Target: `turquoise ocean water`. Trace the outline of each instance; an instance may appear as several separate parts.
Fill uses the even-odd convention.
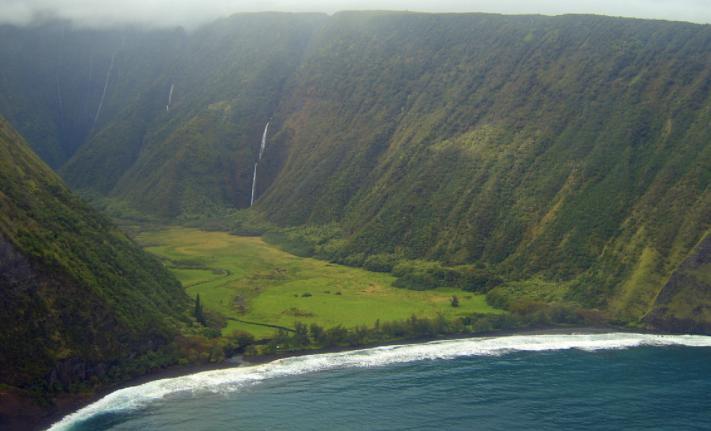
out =
[[[685,336],[662,336],[620,333],[588,335],[531,335],[447,341],[290,358],[263,365],[208,372],[157,381],[118,391],[54,424],[52,430],[433,430],[711,430],[711,337]]]

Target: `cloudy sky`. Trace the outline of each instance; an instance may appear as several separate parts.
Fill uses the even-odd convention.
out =
[[[237,12],[272,11],[291,11],[295,12],[316,11],[331,13],[341,10],[358,10],[377,9],[437,12],[486,12],[516,14],[543,14],[554,15],[568,13],[589,13],[619,16],[689,21],[701,23],[711,23],[711,0],[359,0],[135,0],[0,0],[0,23],[24,24],[48,17],[68,18],[82,25],[97,26],[128,23],[138,23],[159,26],[180,26],[193,27],[210,20]]]

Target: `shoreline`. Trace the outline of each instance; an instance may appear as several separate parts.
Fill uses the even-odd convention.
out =
[[[32,430],[45,430],[66,416],[79,410],[99,400],[113,392],[157,380],[181,377],[202,372],[246,366],[253,366],[260,365],[286,358],[358,350],[388,346],[474,338],[480,338],[503,337],[521,335],[557,335],[580,334],[598,334],[616,332],[661,334],[660,332],[639,329],[635,330],[623,327],[602,326],[553,326],[515,330],[498,330],[475,334],[465,334],[442,337],[424,337],[404,339],[358,347],[341,346],[337,347],[291,351],[278,354],[253,356],[246,360],[241,356],[232,357],[220,363],[208,364],[196,364],[181,366],[174,366],[154,371],[126,381],[109,385],[89,394],[67,394],[54,399],[55,405],[49,409],[48,413],[39,418],[34,422],[17,429]]]

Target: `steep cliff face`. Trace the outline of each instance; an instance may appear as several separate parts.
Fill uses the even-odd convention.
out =
[[[0,51],[7,60],[0,63],[0,112],[28,141],[31,147],[47,164],[56,169],[64,165],[83,144],[116,118],[121,116],[126,106],[135,105],[142,96],[156,88],[162,76],[170,72],[186,38],[186,33],[180,30],[154,31],[132,28],[105,30],[78,29],[68,22],[55,21],[42,25],[23,27],[0,25]],[[143,98],[143,106],[150,101]]]
[[[628,322],[649,322],[653,315],[677,316],[676,301],[663,305],[665,286],[711,226],[711,26],[587,16],[544,17],[481,15],[450,15],[366,12],[325,15],[256,14],[234,16],[211,24],[191,34],[161,31],[137,34],[123,41],[120,31],[95,38],[110,47],[102,51],[102,84],[94,83],[90,104],[103,112],[86,132],[80,146],[70,151],[59,170],[73,188],[104,197],[131,210],[169,218],[206,215],[249,206],[253,169],[264,124],[271,119],[268,148],[260,165],[256,210],[273,223],[287,226],[338,224],[346,234],[340,244],[348,254],[384,253],[406,258],[428,258],[451,264],[479,264],[511,280],[539,278],[565,288],[565,299],[609,311],[613,317]],[[56,99],[54,89],[38,84],[36,91],[16,92],[14,83],[0,90],[0,112],[8,111],[34,134],[30,108],[44,99]],[[36,33],[5,28],[4,50],[11,54],[37,45]],[[21,64],[0,67],[5,83],[40,78],[16,72],[36,69],[27,54]],[[36,120],[49,137],[57,123],[44,114]],[[89,37],[78,30],[68,40],[77,47]],[[40,133],[31,141],[42,149]],[[679,307],[679,319],[688,313]]]
[[[28,390],[47,392],[68,390],[87,382],[90,377],[103,378],[113,365],[159,348],[172,340],[185,313],[189,301],[179,284],[156,259],[146,254],[107,220],[73,196],[54,173],[30,151],[23,140],[6,121],[0,119],[0,303],[2,311],[0,317],[0,383]]]
[[[652,311],[644,320],[654,327],[677,332],[711,333],[711,235],[707,235],[674,272],[657,297]]]
[[[555,18],[373,14],[337,14],[313,42],[277,119],[275,142],[284,162],[259,208],[269,219],[284,225],[341,223],[348,234],[348,249],[353,253],[393,253],[411,258],[426,257],[454,264],[476,262],[490,265],[508,277],[523,279],[538,276],[568,286],[567,298],[589,306],[604,308],[623,321],[637,321],[648,313],[667,279],[708,229],[711,218],[711,129],[711,27],[685,24],[577,16]]]
[[[76,28],[66,22],[53,22],[40,26],[22,28],[0,25],[0,54],[14,60],[0,64],[0,111],[27,139],[33,150],[58,171],[72,188],[92,195],[111,196],[149,213],[169,217],[229,207],[243,208],[249,205],[252,167],[258,151],[261,131],[279,103],[286,80],[298,67],[313,32],[319,29],[326,14],[241,14],[219,20],[191,33],[180,30],[149,30],[134,28],[95,30]],[[260,191],[270,184],[266,176]]]
[[[172,106],[168,112],[164,108],[147,131],[138,157],[119,178],[109,195],[149,213],[172,217],[190,214],[207,214],[225,208],[246,208],[250,205],[253,165],[258,157],[262,132],[284,94],[285,83],[299,66],[303,52],[324,15],[259,14],[255,15],[238,15],[215,23],[192,35],[176,64],[171,81],[174,85]],[[87,170],[101,176],[79,153],[62,172],[75,177],[84,176]],[[121,135],[107,132],[114,141],[112,148],[120,147]],[[267,175],[257,191],[262,191],[269,184]],[[162,100],[167,100],[168,90],[165,86]],[[93,147],[90,142],[85,148],[90,152]]]

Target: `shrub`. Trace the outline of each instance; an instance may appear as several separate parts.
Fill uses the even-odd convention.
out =
[[[365,269],[375,272],[391,272],[397,261],[397,259],[394,255],[386,254],[376,254],[374,255],[368,256],[365,260],[363,265]]]

